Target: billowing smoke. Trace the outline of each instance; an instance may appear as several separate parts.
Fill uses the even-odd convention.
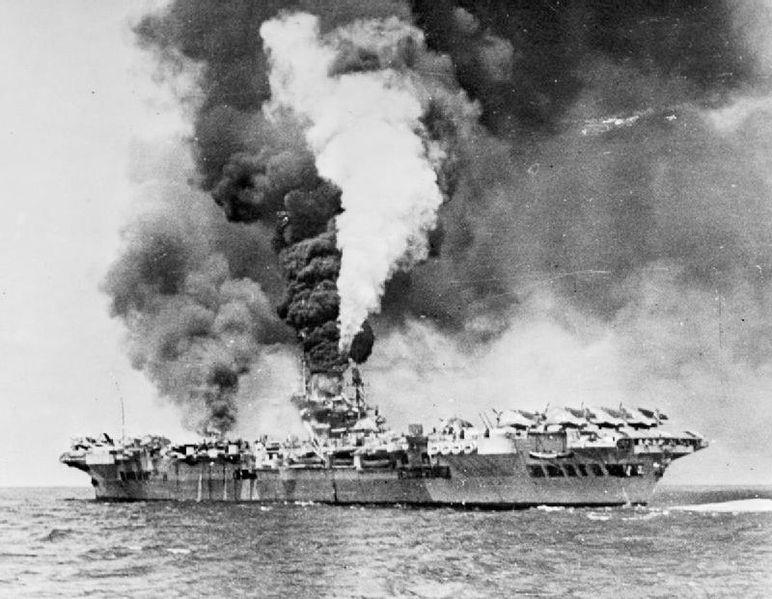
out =
[[[314,155],[319,175],[336,184],[341,191],[342,212],[335,220],[337,243],[342,255],[337,283],[340,297],[340,346],[346,350],[368,315],[379,311],[385,283],[398,267],[409,268],[428,255],[428,232],[435,227],[439,207],[443,200],[436,175],[445,154],[439,144],[432,141],[421,119],[427,113],[431,93],[412,70],[425,43],[421,31],[396,19],[361,22],[334,31],[324,40],[320,39],[319,18],[302,12],[266,22],[260,29],[269,56],[272,100],[266,110],[277,113],[288,108],[309,123],[305,137]]]
[[[747,225],[727,216],[736,197],[748,198],[755,214],[765,211],[762,192],[744,160],[727,163],[723,157],[734,150],[703,121],[703,111],[723,107],[759,79],[753,56],[726,3],[702,1],[684,6],[633,2],[633,6],[587,1],[558,9],[551,3],[417,1],[413,8],[432,48],[452,55],[460,83],[483,105],[482,119],[493,136],[466,137],[460,150],[462,167],[454,199],[443,206],[440,218],[444,235],[439,259],[425,263],[409,276],[396,276],[387,290],[385,311],[403,317],[407,313],[441,319],[448,328],[481,328],[495,332],[506,326],[509,310],[536,280],[550,280],[571,303],[582,302],[590,312],[612,318],[627,300],[617,290],[631,273],[658,259],[684,260],[705,276],[711,271],[704,263],[730,235],[725,229]],[[609,121],[642,115],[628,127],[597,127]],[[740,244],[753,251],[763,248],[762,244]],[[694,235],[710,219],[710,230]]]
[[[723,435],[720,421],[730,419],[744,432],[732,438],[748,440],[771,423],[772,412],[758,390],[772,385],[772,279],[772,208],[770,202],[772,139],[768,14],[763,4],[708,0],[685,3],[534,2],[441,0],[374,2],[349,0],[247,1],[226,2],[180,1],[138,24],[139,39],[168,66],[197,72],[199,94],[185,99],[195,115],[193,144],[200,187],[211,194],[235,228],[212,226],[213,242],[181,272],[199,271],[214,252],[224,254],[232,281],[245,278],[259,286],[298,335],[317,372],[343,368],[350,356],[341,351],[367,314],[379,338],[367,367],[380,404],[399,394],[416,398],[405,410],[443,406],[440,390],[457,393],[460,405],[515,405],[560,394],[550,380],[583,389],[578,400],[624,400],[663,404],[698,421],[709,435]],[[139,302],[128,322],[149,322],[158,309]],[[166,301],[182,293],[165,279],[155,284]],[[206,369],[201,384],[229,398],[227,385],[221,389]],[[366,357],[371,345],[355,338],[351,351]],[[483,386],[476,372],[495,382],[496,398]],[[157,269],[178,271],[175,261],[163,261]],[[183,245],[196,236],[194,229],[179,238]],[[130,247],[119,265],[137,255]],[[216,363],[239,364],[235,356]],[[757,418],[741,418],[751,408]]]
[[[236,421],[239,380],[276,344],[287,340],[287,335],[270,302],[260,286],[252,280],[235,276],[227,257],[228,248],[218,249],[207,220],[198,216],[188,217],[170,212],[163,214],[149,215],[126,232],[127,250],[112,268],[105,282],[105,289],[112,297],[112,314],[123,318],[130,331],[129,345],[134,366],[146,372],[162,394],[184,406],[189,426],[201,431],[226,432]]]
[[[252,39],[243,42],[259,57],[244,55],[258,80],[267,76],[269,86],[251,85],[251,92],[231,86],[229,78],[242,72],[232,63],[217,70],[218,57],[212,56],[200,69],[209,96],[200,104],[196,144],[203,185],[231,221],[264,225],[263,231],[275,230],[273,242],[288,285],[277,312],[298,333],[311,373],[341,372],[351,360],[361,363],[369,357],[374,337],[366,315],[378,312],[385,283],[396,268],[408,268],[428,255],[428,235],[436,224],[437,210],[451,181],[443,167],[453,163],[452,141],[462,125],[474,122],[475,110],[455,84],[449,61],[427,51],[421,31],[396,17],[409,14],[353,2],[348,9],[337,8],[321,19],[332,30],[322,34],[319,18],[303,12],[266,21],[260,29],[270,53],[271,76],[264,71],[266,61]],[[199,46],[182,31],[170,26],[179,18],[203,17],[188,6],[172,5],[167,18],[148,17],[138,28],[142,39],[159,48],[167,60],[185,62],[167,38],[182,35],[189,58],[198,58]],[[233,3],[231,10],[257,27],[266,17],[276,15],[277,7],[259,9]],[[228,38],[229,24],[216,22],[209,25]],[[379,17],[351,24],[351,17]],[[381,232],[377,237],[369,233],[374,227]],[[359,115],[355,122],[350,117],[353,110]]]

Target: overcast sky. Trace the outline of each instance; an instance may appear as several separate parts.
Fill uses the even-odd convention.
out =
[[[0,485],[88,484],[82,474],[65,469],[56,459],[67,447],[69,437],[78,433],[120,430],[120,394],[125,398],[127,423],[131,430],[180,432],[175,411],[157,402],[152,387],[130,367],[121,346],[123,331],[108,316],[106,299],[97,288],[118,248],[119,232],[132,213],[128,158],[130,145],[140,140],[153,144],[168,143],[181,128],[177,115],[152,84],[150,67],[134,47],[129,26],[129,2],[99,1],[42,2],[0,2],[0,19],[5,25],[0,41],[2,137],[0,175],[3,198],[0,207],[0,407]]]
[[[0,485],[87,485],[84,474],[64,468],[56,459],[76,433],[120,432],[120,397],[125,398],[128,432],[161,432],[173,437],[183,434],[176,411],[157,399],[154,389],[130,366],[122,347],[123,328],[108,316],[107,301],[98,288],[106,270],[118,251],[120,230],[138,210],[129,176],[138,148],[179,147],[186,127],[173,102],[152,79],[152,64],[134,45],[130,27],[132,15],[138,14],[140,3],[108,1],[0,1],[0,18],[5,26],[0,42],[3,84],[0,88],[0,112],[2,116],[0,236]],[[772,476],[763,456],[734,454],[720,443],[702,454],[677,463],[667,475],[668,482],[772,482]]]

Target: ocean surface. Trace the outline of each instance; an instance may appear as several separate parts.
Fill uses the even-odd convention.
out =
[[[661,487],[650,507],[602,509],[539,508],[516,511],[464,511],[441,509],[335,507],[320,505],[294,505],[137,503],[111,504],[91,501],[91,489],[0,489],[0,597],[432,597],[772,597],[772,489]]]

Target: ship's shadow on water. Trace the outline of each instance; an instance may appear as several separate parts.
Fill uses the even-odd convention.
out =
[[[529,509],[488,510],[463,506],[358,505],[161,502],[104,503],[93,500],[90,489],[0,490],[0,508],[4,514],[0,540],[0,597],[153,597],[157,596],[196,597],[250,596],[265,597],[526,597],[763,597],[770,587],[772,556],[772,513],[763,511],[772,505],[772,488],[661,488],[650,506],[599,508],[539,506]]]

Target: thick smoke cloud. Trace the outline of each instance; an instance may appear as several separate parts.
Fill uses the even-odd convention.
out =
[[[740,86],[753,75],[754,60],[732,24],[732,13],[727,3],[711,0],[677,3],[637,1],[623,3],[600,0],[582,0],[561,6],[553,2],[531,2],[527,0],[497,0],[484,2],[444,0],[415,0],[413,6],[417,22],[426,32],[430,46],[452,56],[459,81],[485,107],[483,121],[494,131],[554,131],[593,80],[608,74],[595,64],[611,63],[629,68],[653,81],[670,85],[678,91],[669,101],[718,102],[727,92]],[[596,97],[603,113],[635,110],[641,105],[641,97],[617,80],[615,93]]]
[[[259,285],[294,328],[319,370],[342,367],[348,357],[338,353],[340,246],[333,223],[344,213],[339,189],[320,168],[306,133],[309,124],[290,111],[268,119],[262,107],[273,98],[260,28],[268,20],[301,12],[319,17],[319,39],[338,39],[338,52],[328,76],[374,72],[392,63],[401,75],[425,86],[435,100],[420,119],[430,139],[441,142],[446,158],[438,185],[444,195],[425,261],[393,273],[372,326],[381,337],[369,362],[374,388],[384,397],[426,389],[424,406],[436,403],[444,383],[475,379],[475,371],[503,386],[494,403],[514,405],[526,394],[535,402],[560,392],[549,383],[556,369],[598,373],[580,398],[668,403],[677,411],[696,413],[711,431],[721,430],[716,415],[731,410],[734,419],[751,407],[767,423],[771,412],[756,390],[771,384],[772,332],[769,328],[772,231],[770,188],[772,124],[769,79],[768,12],[759,4],[703,0],[686,3],[581,1],[569,3],[512,1],[306,2],[178,2],[138,24],[138,38],[170,68],[197,68],[200,94],[186,100],[195,113],[193,143],[200,184],[223,210],[255,251],[227,253],[233,278],[246,277]],[[395,61],[339,32],[365,30],[384,19],[421,33],[425,44],[401,45]],[[191,264],[171,252],[162,267],[174,281],[156,280],[150,267],[146,275],[154,286],[178,289]],[[517,379],[509,353],[542,375]],[[152,305],[130,295],[120,301],[144,315]],[[470,406],[483,389],[462,386]],[[524,390],[515,398],[504,392],[520,383]],[[216,235],[216,245],[240,246]],[[363,232],[377,242],[378,229]]]
[[[436,226],[437,212],[444,199],[440,184],[442,170],[448,154],[441,140],[434,140],[424,122],[432,108],[435,121],[456,102],[459,114],[466,116],[475,114],[462,97],[443,87],[436,77],[421,72],[427,60],[422,32],[396,19],[362,21],[335,30],[325,38],[320,38],[319,18],[302,12],[267,21],[260,29],[269,57],[272,100],[265,108],[269,116],[281,119],[287,109],[308,123],[304,136],[314,155],[319,175],[340,187],[341,212],[335,217],[336,243],[341,252],[340,268],[336,273],[340,302],[339,316],[341,347],[347,350],[368,315],[379,311],[385,283],[398,269],[408,269],[428,256],[428,233]],[[378,231],[376,236],[365,234],[372,230]],[[438,61],[428,57],[434,67]]]
[[[428,255],[428,235],[436,223],[436,212],[451,181],[442,168],[453,163],[452,150],[446,144],[457,132],[452,121],[477,116],[455,84],[448,61],[425,51],[422,32],[397,18],[408,14],[405,9],[385,12],[383,3],[376,10],[364,3],[332,7],[320,18],[304,13],[266,21],[259,30],[271,52],[270,105],[261,85],[252,92],[254,105],[245,105],[241,115],[235,115],[228,97],[246,88],[221,90],[222,79],[239,72],[240,66],[229,63],[226,74],[215,68],[223,57],[219,50],[201,66],[202,88],[210,91],[198,108],[196,134],[201,182],[230,220],[247,223],[258,222],[277,230],[274,242],[289,285],[278,313],[296,330],[303,346],[311,372],[342,371],[349,358],[361,363],[370,353],[374,335],[365,317],[379,310],[385,282],[397,268],[406,268]],[[174,65],[201,58],[195,40],[175,39],[186,32],[175,27],[176,18],[199,18],[200,13],[174,5],[166,18],[149,17],[138,28],[141,37]],[[276,14],[276,7],[257,10],[233,3],[232,11],[253,24]],[[266,77],[264,57],[250,63],[258,80]],[[229,40],[230,28],[215,24],[216,32]],[[346,25],[354,17],[385,17],[389,19],[360,20]],[[366,234],[373,227],[380,230],[380,240]],[[351,121],[352,110],[359,114],[359,122]],[[395,163],[394,150],[403,158]]]
[[[387,294],[387,313],[435,317],[450,327],[482,326],[484,331],[494,331],[506,324],[502,318],[479,318],[507,312],[534,280],[554,280],[567,296],[610,318],[625,304],[617,289],[629,274],[651,261],[671,258],[691,263],[690,273],[709,279],[715,248],[749,224],[744,240],[732,241],[736,251],[758,256],[768,234],[763,223],[724,218],[740,196],[754,207],[743,214],[766,217],[765,189],[757,184],[758,173],[743,160],[727,164],[724,155],[738,151],[704,122],[702,110],[724,105],[759,79],[756,60],[727,8],[722,2],[700,2],[688,7],[642,3],[572,3],[571,9],[557,9],[550,3],[489,2],[485,3],[416,3],[416,14],[430,45],[453,56],[460,82],[484,107],[482,118],[497,139],[474,137],[461,147],[460,181],[455,196],[441,211],[443,242],[440,260],[428,262],[408,276],[395,278]],[[503,60],[506,52],[494,53],[494,65],[485,65],[487,47],[516,48],[513,60]],[[604,119],[637,116],[630,127],[604,126]],[[487,75],[506,62],[506,78]],[[736,264],[726,250],[724,267]]]
[[[113,266],[104,284],[105,291],[111,296],[111,314],[124,319],[130,330],[129,344],[133,365],[146,372],[162,394],[171,398],[185,408],[190,426],[198,430],[224,432],[232,428],[237,416],[239,381],[274,345],[288,339],[285,328],[276,317],[271,302],[258,284],[251,279],[236,277],[228,257],[233,248],[217,244],[218,232],[206,213],[185,215],[173,207],[164,212],[147,215],[125,232],[126,251]]]

